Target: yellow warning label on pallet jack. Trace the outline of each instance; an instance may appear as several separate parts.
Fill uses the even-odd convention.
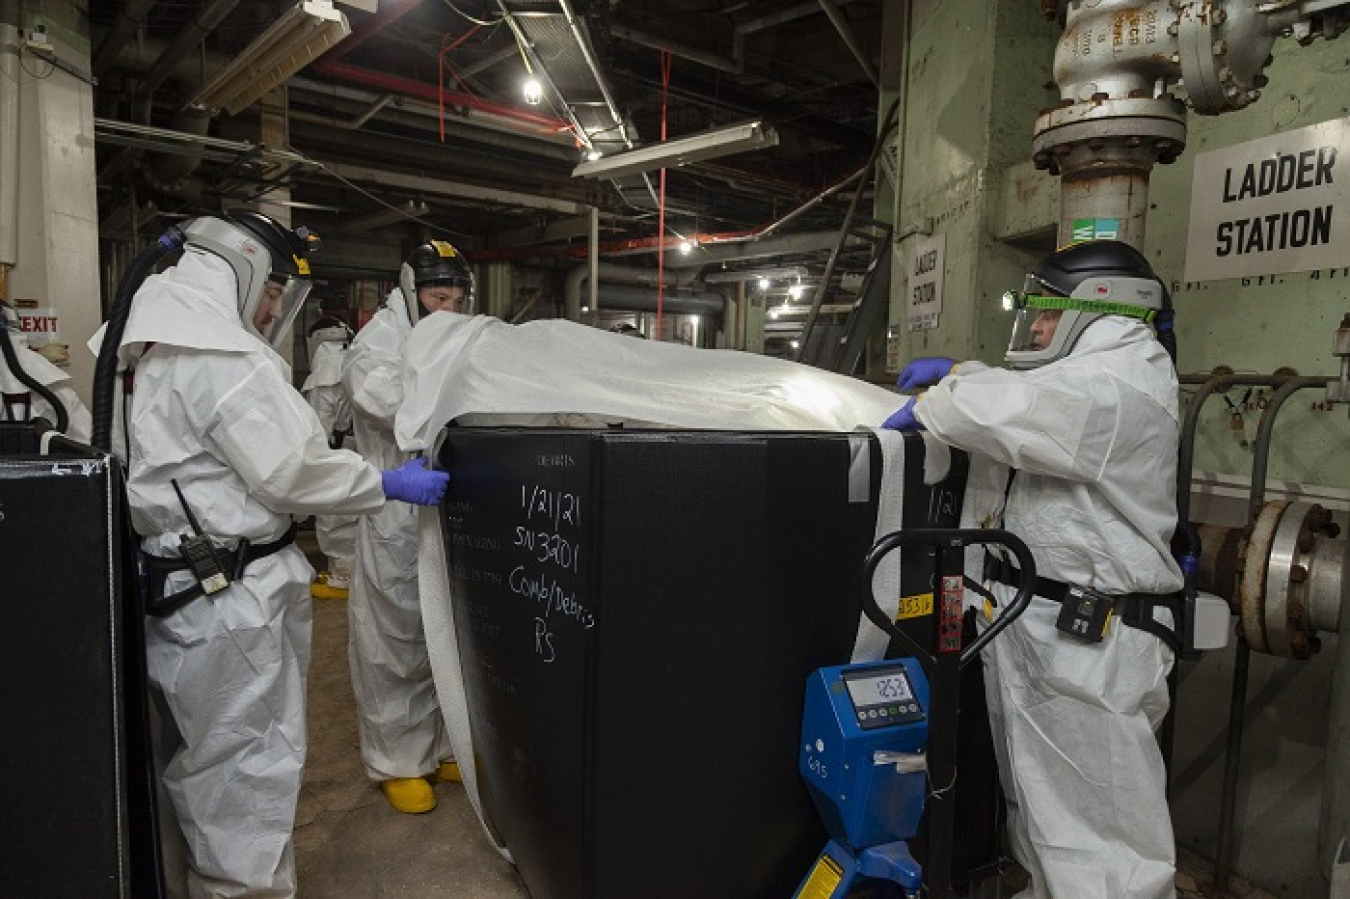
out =
[[[842,868],[833,859],[826,855],[821,855],[806,881],[799,895],[799,899],[830,899],[838,887],[842,879]]]
[[[929,592],[915,595],[900,597],[897,620],[901,620],[931,615],[934,608],[934,596],[932,592]]]

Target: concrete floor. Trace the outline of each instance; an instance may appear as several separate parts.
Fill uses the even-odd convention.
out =
[[[309,751],[294,833],[300,899],[528,899],[529,895],[515,870],[492,848],[460,784],[436,784],[437,808],[424,815],[406,815],[393,810],[376,786],[366,778],[360,758],[355,709],[347,660],[347,617],[345,600],[314,601],[313,653],[308,692]],[[316,563],[323,564],[312,553],[312,532],[302,532],[300,542]]]
[[[309,685],[309,752],[294,834],[301,899],[529,899],[529,894],[514,868],[493,849],[476,817],[461,785],[437,784],[438,808],[424,815],[404,815],[393,810],[375,785],[366,779],[360,759],[354,703],[348,670],[346,601],[314,601],[314,646]],[[1276,899],[1235,877],[1227,894],[1212,891],[1210,863],[1183,847],[1179,850],[1178,899]],[[1008,872],[1001,884],[987,883],[978,892],[980,899],[1012,896],[1026,881],[1020,869]],[[298,541],[318,568],[324,564],[314,545],[312,531],[302,531]]]

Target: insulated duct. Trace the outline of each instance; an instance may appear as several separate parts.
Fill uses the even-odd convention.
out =
[[[660,279],[656,270],[623,266],[600,261],[596,267],[599,284],[598,308],[615,308],[633,311],[655,311],[656,285],[661,282],[668,292],[665,299],[668,305],[675,289],[692,281],[692,272],[683,277],[668,270]],[[591,278],[591,264],[585,262],[569,271],[564,283],[564,317],[572,321],[580,321],[583,299]],[[716,312],[705,309],[665,309],[675,313],[704,314],[720,314],[724,299],[717,293],[703,293],[704,303],[713,297],[718,304]],[[634,298],[640,293],[649,293],[651,297],[650,305],[633,306],[607,302],[606,297],[619,298],[622,293],[626,302],[640,302]],[[625,292],[616,290],[618,285],[638,286],[641,290]]]
[[[667,315],[701,315],[717,317],[724,313],[726,301],[721,294],[713,291],[679,288],[665,291],[662,301],[662,312]],[[600,283],[599,304],[601,309],[643,312],[655,312],[657,308],[657,293],[655,289],[632,285],[619,285]]]

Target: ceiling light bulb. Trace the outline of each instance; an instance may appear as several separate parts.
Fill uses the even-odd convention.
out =
[[[680,241],[679,248],[681,254],[687,255],[692,252],[693,246],[693,242],[687,239]]]
[[[542,86],[537,79],[529,78],[523,85],[523,93],[525,101],[531,105],[537,105],[543,100],[543,91]]]
[[[768,278],[761,277],[758,282],[758,287],[762,290],[768,290],[770,283]]]
[[[798,299],[802,295],[803,289],[801,285],[793,285],[788,289],[788,294],[793,300]]]

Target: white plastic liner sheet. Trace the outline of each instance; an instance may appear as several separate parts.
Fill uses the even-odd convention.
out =
[[[426,450],[446,423],[458,418],[465,424],[565,425],[582,416],[596,417],[591,426],[615,420],[640,425],[699,429],[842,431],[878,426],[903,400],[888,389],[800,364],[733,350],[710,350],[637,339],[562,320],[549,320],[512,325],[491,317],[437,313],[420,322],[410,336],[404,374],[404,404],[397,416],[396,437],[403,450]],[[463,416],[483,414],[500,416],[488,421]]]

